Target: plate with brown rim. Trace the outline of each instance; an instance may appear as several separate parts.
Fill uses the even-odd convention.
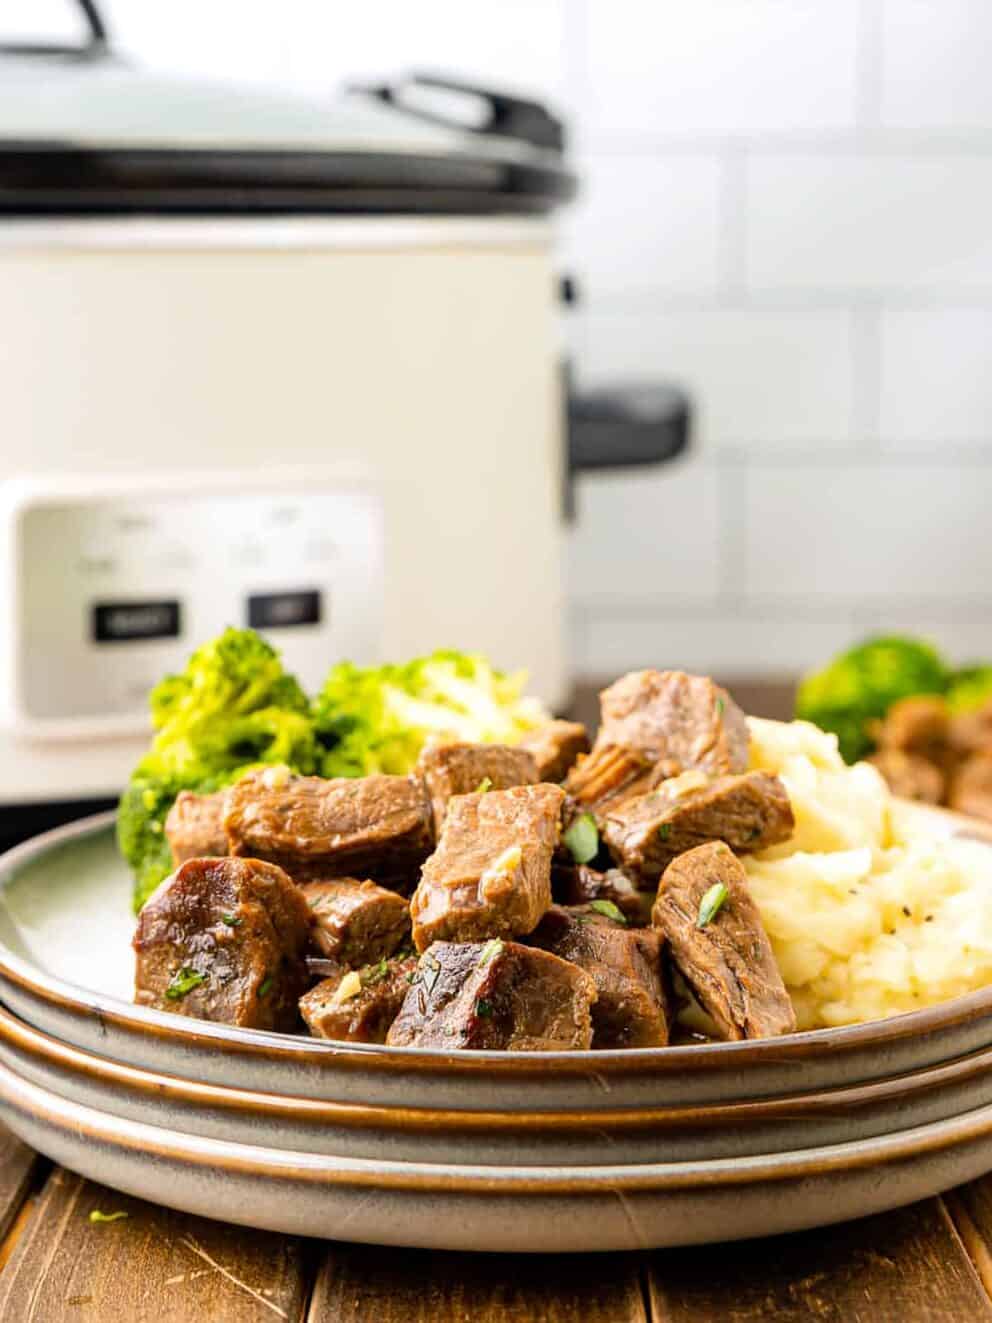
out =
[[[130,1001],[132,974],[130,876],[115,847],[112,814],[103,814],[57,829],[15,848],[0,859],[0,1000],[24,1023],[86,1052],[154,1072],[226,1087],[336,1103],[478,1111],[609,1111],[628,1108],[726,1104],[794,1095],[889,1079],[992,1048],[992,987],[924,1010],[862,1025],[801,1033],[761,1041],[619,1051],[557,1053],[459,1052],[335,1043],[235,1028],[134,1006]],[[933,812],[935,831],[963,831],[992,842],[992,835],[968,820]]]
[[[145,1070],[89,1053],[35,1030],[0,1009],[0,1061],[30,1083],[104,1113],[194,1135],[257,1146],[373,1160],[497,1166],[605,1165],[713,1160],[778,1153],[882,1136],[960,1115],[988,1103],[992,1048],[906,1075],[812,1093],[728,1103],[586,1110],[482,1111],[338,1103],[221,1086]]]
[[[133,1195],[196,1214],[290,1234],[432,1249],[551,1252],[642,1249],[762,1236],[831,1223],[895,1208],[971,1179],[992,1167],[992,1105],[947,1120],[878,1138],[782,1154],[711,1161],[589,1166],[503,1166],[373,1161],[235,1143],[125,1119],[61,1097],[0,1064],[0,1116],[21,1139],[70,1169]]]

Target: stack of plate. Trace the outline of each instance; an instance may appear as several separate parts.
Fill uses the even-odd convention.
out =
[[[257,1227],[338,1239],[438,1248],[501,1250],[613,1250],[731,1239],[809,1227],[895,1207],[992,1169],[992,989],[925,1011],[868,1025],[751,1043],[588,1053],[439,1052],[346,1045],[230,1028],[131,1006],[130,879],[116,852],[109,814],[40,837],[4,856],[0,870],[0,1115],[27,1143],[89,1177],[166,1205]]]

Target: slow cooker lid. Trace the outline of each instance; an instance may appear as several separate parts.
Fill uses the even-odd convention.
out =
[[[563,164],[561,125],[539,104],[431,76],[415,75],[398,83],[358,89],[332,102],[247,86],[151,73],[117,58],[103,42],[102,27],[87,47],[0,47],[0,211],[23,213],[120,211],[541,213],[573,195],[576,181]],[[476,112],[477,123],[457,123],[424,100],[430,96],[461,99]]]

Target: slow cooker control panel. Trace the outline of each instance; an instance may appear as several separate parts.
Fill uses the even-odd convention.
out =
[[[383,612],[383,529],[380,497],[369,484],[309,481],[266,482],[236,474],[224,480],[202,478],[127,486],[120,482],[17,482],[1,491],[9,621],[4,633],[3,686],[9,726],[29,736],[60,737],[110,735],[147,727],[147,692],[164,674],[180,669],[191,651],[229,625],[258,628],[282,653],[285,664],[311,691],[317,689],[332,662],[346,657],[369,663],[379,659]]]

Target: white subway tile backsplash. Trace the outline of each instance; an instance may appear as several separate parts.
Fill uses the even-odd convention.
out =
[[[855,123],[858,0],[684,0],[680,3],[650,4],[640,0],[588,0],[588,99],[584,107],[591,134],[636,139],[676,134],[729,136],[848,129]]]
[[[775,310],[718,306],[663,312],[589,313],[584,319],[579,366],[579,380],[599,383],[626,377],[672,379],[691,392],[697,421],[695,436],[703,442],[763,445],[792,448],[836,449],[851,443],[854,388],[851,312],[832,308]]]
[[[883,442],[892,448],[936,448],[947,442],[978,443],[992,447],[992,373],[989,366],[992,347],[992,308],[976,307],[885,308],[881,318],[881,374],[880,429]]]
[[[603,674],[654,662],[716,671],[781,673],[813,665],[865,634],[881,629],[929,634],[954,657],[992,656],[992,545],[985,534],[992,495],[992,89],[992,0],[507,0],[486,6],[448,0],[373,0],[347,7],[320,0],[172,0],[100,0],[123,50],[143,64],[318,92],[419,67],[535,95],[567,108],[583,190],[580,202],[560,217],[563,268],[575,271],[583,299],[568,328],[580,382],[595,384],[627,378],[680,381],[694,398],[696,450],[688,460],[657,470],[583,478],[578,489],[579,517],[567,539],[576,671]],[[2,28],[11,35],[67,35],[64,0],[9,0]]]
[[[657,156],[638,155],[590,156],[579,162],[583,189],[579,200],[563,220],[565,261],[576,267],[587,299],[594,304],[601,299],[632,298],[642,302],[667,291],[713,292],[719,277],[719,217],[721,161],[715,154]]]
[[[790,598],[800,602],[856,601],[915,602],[925,598],[985,599],[992,608],[992,544],[987,533],[988,511],[992,502],[992,467],[975,465],[964,471],[953,465],[922,464],[902,467],[881,463],[858,465],[749,466],[741,494],[746,510],[746,580],[748,597],[760,599]]]
[[[989,76],[988,53],[992,45],[992,7],[987,0],[881,0],[881,122],[886,128],[963,131],[992,130],[992,80]]]
[[[756,154],[748,162],[746,225],[747,285],[752,290],[846,291],[881,295],[893,290],[972,291],[977,287],[992,289],[992,169],[987,155],[975,153],[917,154],[844,152],[817,154]]]
[[[571,629],[576,673],[604,678],[626,670],[648,667],[675,668],[728,677],[744,674],[787,674],[818,665],[862,636],[856,623],[847,615],[813,620],[756,613],[715,615],[653,611],[603,613],[584,608],[576,613]]]
[[[567,584],[571,601],[581,604],[662,599],[708,600],[714,598],[719,586],[717,477],[714,469],[697,459],[677,462],[656,470],[641,470],[630,474],[607,473],[581,478],[577,491],[577,517],[569,537]]]

